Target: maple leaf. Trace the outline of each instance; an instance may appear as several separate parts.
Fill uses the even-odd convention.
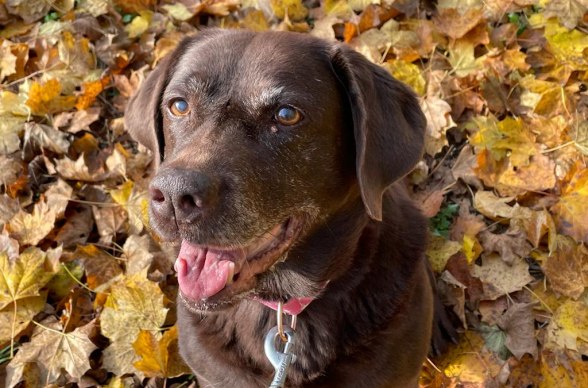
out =
[[[125,273],[128,275],[132,275],[142,272],[146,276],[146,270],[150,267],[154,255],[149,252],[149,237],[146,235],[143,236],[131,235],[126,241],[123,247],[123,258],[126,259],[126,269]]]
[[[43,308],[45,306],[46,296],[35,296],[20,299],[10,303],[0,310],[0,343],[6,343],[15,338],[26,328],[27,328],[34,316],[40,312]]]
[[[147,192],[136,187],[134,182],[130,181],[127,181],[117,189],[111,190],[109,192],[113,200],[120,205],[126,210],[128,216],[130,227],[130,233],[136,234],[142,231],[144,225],[148,225],[148,201]]]
[[[106,76],[98,80],[87,82],[82,83],[82,94],[78,96],[75,106],[78,111],[82,111],[89,108],[94,102],[99,94],[109,85],[111,81],[111,77]]]
[[[0,293],[0,309],[4,308],[10,303],[17,301],[21,299],[40,295],[39,292],[51,278],[55,271],[48,267],[48,254],[35,247],[29,247],[16,258],[10,259],[6,252],[0,252]]]
[[[46,201],[42,200],[34,205],[32,214],[21,210],[13,216],[7,226],[6,226],[12,237],[16,239],[23,245],[35,245],[43,239],[53,229],[56,216],[55,211],[49,207]]]
[[[31,341],[22,345],[16,355],[7,366],[7,378],[8,386],[15,386],[23,377],[23,371],[27,363],[35,363],[39,368],[44,386],[55,382],[61,376],[63,368],[75,381],[81,378],[86,371],[90,369],[89,355],[97,348],[89,338],[90,333],[94,330],[95,323],[93,321],[84,326],[80,327],[69,333],[62,332],[61,324],[53,317],[49,317],[36,328]]]
[[[140,359],[134,363],[135,367],[145,373],[146,377],[175,377],[187,373],[191,373],[189,369],[179,357],[178,348],[178,335],[177,326],[174,326],[162,335],[156,332],[141,330],[136,340],[133,344],[133,347]]]
[[[136,275],[126,277],[111,286],[111,290],[101,315],[101,332],[111,340],[111,345],[104,351],[104,366],[117,374],[121,374],[136,371],[133,363],[139,359],[132,346],[141,330],[158,332],[165,321],[167,310],[164,306],[164,296],[157,284]]]

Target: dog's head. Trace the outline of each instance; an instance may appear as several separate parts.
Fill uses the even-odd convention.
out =
[[[129,104],[125,118],[127,128],[135,138],[153,151],[156,174],[150,185],[150,212],[152,226],[163,238],[182,242],[176,266],[182,296],[197,310],[220,306],[254,290],[268,271],[276,271],[274,264],[286,258],[288,250],[310,230],[352,202],[362,201],[368,215],[375,220],[382,220],[382,195],[391,184],[409,172],[421,156],[425,120],[413,94],[385,71],[344,45],[329,43],[304,34],[271,32],[265,33],[219,30],[209,30],[187,39],[151,73]]]

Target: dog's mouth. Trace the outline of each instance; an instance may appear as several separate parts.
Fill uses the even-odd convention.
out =
[[[246,246],[235,248],[226,248],[192,244],[186,240],[182,241],[180,251],[174,266],[177,271],[181,297],[197,307],[206,305],[208,301],[219,304],[223,299],[249,291],[255,287],[255,277],[271,268],[287,251],[300,233],[303,225],[303,217],[292,216],[282,223],[277,225],[267,232]]]

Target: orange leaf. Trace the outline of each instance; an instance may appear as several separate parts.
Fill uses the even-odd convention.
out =
[[[84,110],[89,108],[94,102],[99,94],[110,84],[111,78],[110,76],[106,76],[101,79],[94,81],[82,83],[82,94],[79,96],[75,106],[79,110]]]
[[[51,79],[42,84],[38,82],[32,82],[29,93],[29,97],[25,104],[31,109],[32,114],[41,116],[71,109],[75,103],[75,96],[61,96],[61,92],[62,88],[60,82],[56,79]]]

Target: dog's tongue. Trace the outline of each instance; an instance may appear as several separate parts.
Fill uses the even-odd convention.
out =
[[[210,250],[207,248],[191,244],[186,241],[182,241],[180,251],[175,266],[178,276],[179,286],[184,296],[196,302],[214,295],[221,291],[227,285],[229,274],[232,276],[235,264],[227,252],[215,250]]]

